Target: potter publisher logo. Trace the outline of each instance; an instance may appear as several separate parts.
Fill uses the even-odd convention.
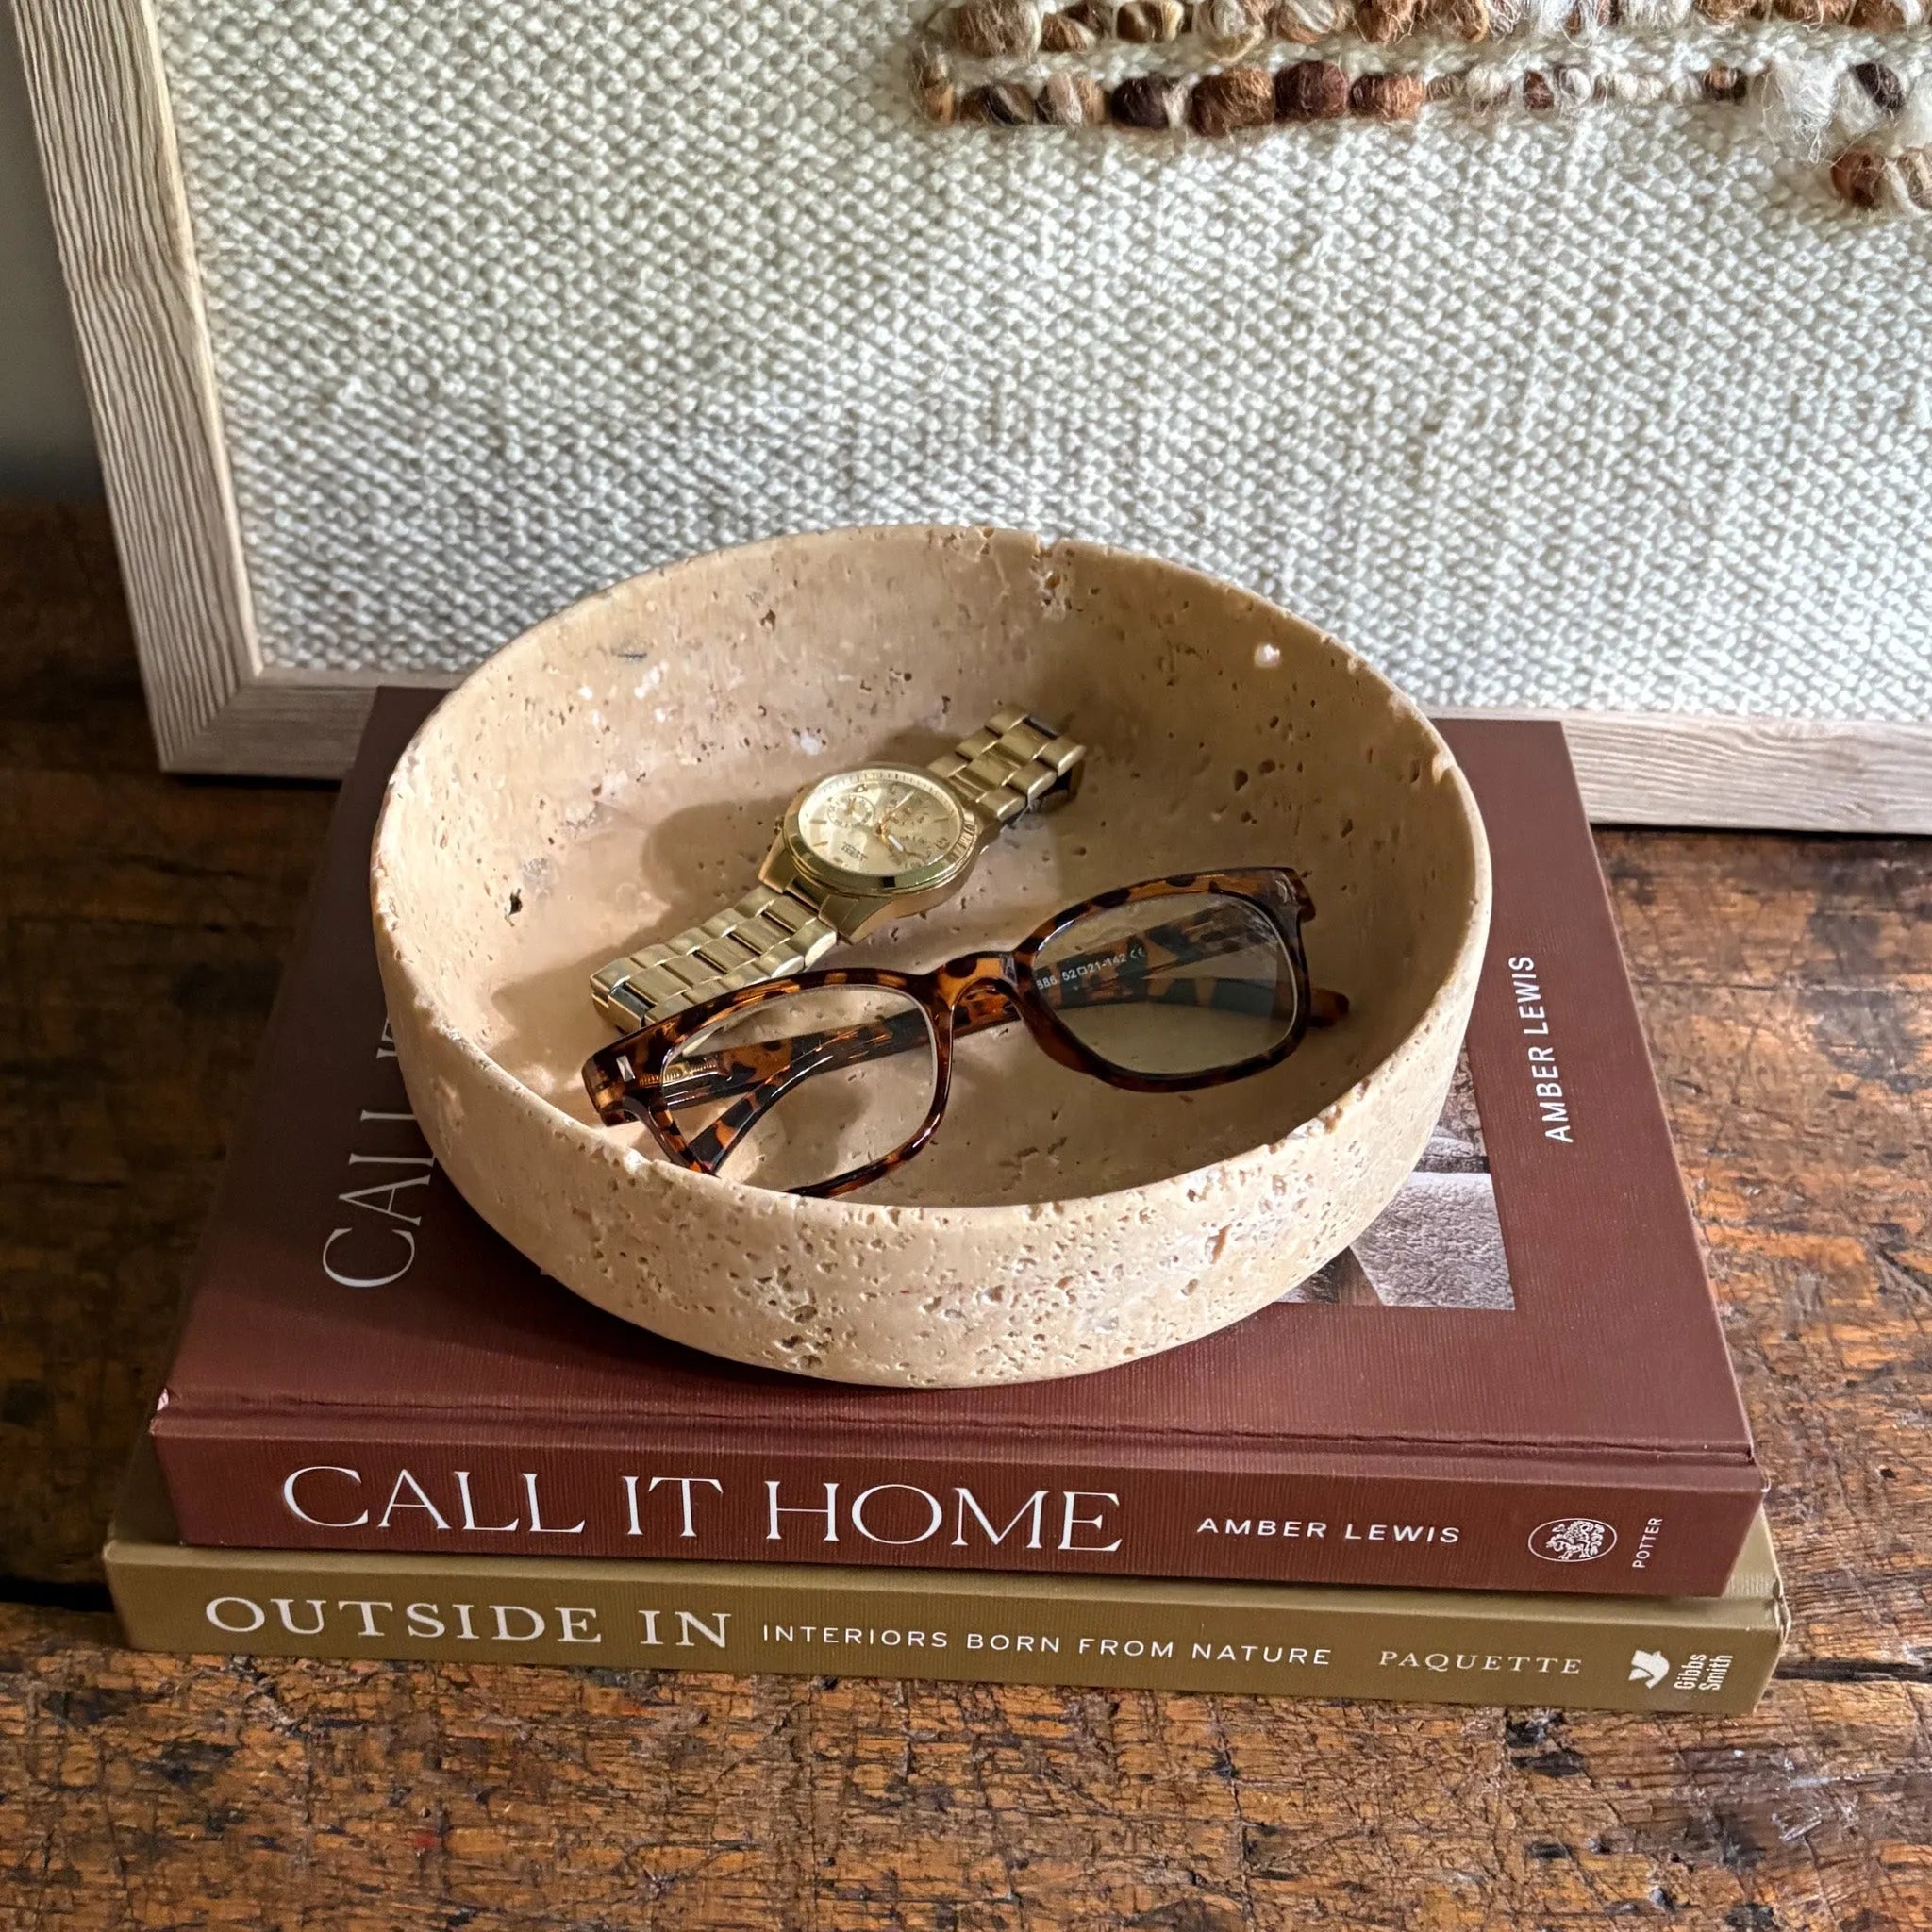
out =
[[[1617,1541],[1615,1529],[1606,1522],[1588,1518],[1556,1519],[1542,1524],[1530,1535],[1529,1549],[1541,1559],[1557,1563],[1582,1563],[1595,1560],[1613,1549]]]

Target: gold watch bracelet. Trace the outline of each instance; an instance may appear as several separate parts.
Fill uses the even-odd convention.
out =
[[[663,1019],[716,995],[806,971],[836,944],[840,935],[810,903],[798,894],[759,884],[731,907],[669,939],[612,960],[591,977],[592,1002],[607,1018],[625,1031]],[[1055,797],[1071,797],[1083,768],[1084,747],[1018,708],[997,711],[984,726],[932,761],[927,768],[996,831]]]

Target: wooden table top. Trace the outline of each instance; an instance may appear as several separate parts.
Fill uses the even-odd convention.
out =
[[[156,773],[104,518],[97,510],[0,508],[0,1921],[23,1926],[610,1927],[955,1928],[1552,1928],[1615,1917],[1737,1932],[1932,1927],[1932,1625],[1925,1542],[1932,1475],[1932,841],[1607,832],[1600,843],[1765,1470],[1796,1622],[1789,1657],[1755,1716],[1723,1721],[808,1679],[159,1657],[121,1649],[94,1557],[115,1480],[162,1359],[181,1282],[324,831],[327,788],[170,780]]]

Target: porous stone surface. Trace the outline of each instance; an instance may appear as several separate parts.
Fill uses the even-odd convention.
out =
[[[392,778],[373,852],[374,923],[398,1054],[423,1129],[458,1187],[492,1225],[562,1282],[620,1317],[728,1357],[842,1380],[939,1386],[1075,1374],[1178,1344],[1241,1318],[1322,1265],[1372,1223],[1419,1158],[1444,1100],[1473,996],[1491,906],[1488,855],[1469,788],[1427,721],[1343,646],[1252,595],[1174,566],[1102,547],[982,529],[916,526],[794,538],[705,557],[624,583],[543,623],[489,660],[429,719]],[[933,1145],[867,1198],[810,1201],[671,1167],[642,1129],[606,1130],[591,1115],[577,1068],[609,1034],[588,1002],[587,974],[616,954],[708,915],[747,888],[791,792],[808,778],[885,756],[923,762],[1010,701],[1055,720],[1091,747],[1086,790],[1068,808],[1007,833],[954,901],[833,958],[926,967],[974,946],[1009,944],[1057,908],[1127,880],[1193,869],[1289,862],[1304,873],[1319,908],[1307,937],[1315,979],[1348,994],[1354,1012],[1266,1076],[1187,1096],[1131,1096],[1056,1068],[1018,1028],[959,1043],[952,1108]]]

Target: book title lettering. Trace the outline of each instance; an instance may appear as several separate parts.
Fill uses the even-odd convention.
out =
[[[362,1108],[358,1126],[386,1143],[378,1150],[353,1148],[347,1157],[349,1185],[335,1197],[347,1217],[328,1231],[320,1253],[323,1272],[338,1287],[378,1290],[398,1284],[416,1263],[423,1215],[420,1208],[436,1164],[407,1104],[399,1109]],[[390,1023],[385,1017],[375,1054],[378,1064],[397,1058]],[[407,1129],[408,1152],[394,1151],[397,1129]]]
[[[350,1643],[425,1643],[444,1641],[512,1646],[544,1641],[557,1645],[602,1647],[607,1639],[598,1609],[593,1606],[355,1597],[340,1598],[227,1594],[209,1598],[202,1610],[208,1625],[225,1637],[332,1638]],[[1185,1657],[1189,1662],[1277,1666],[1325,1672],[1335,1661],[1332,1646],[1322,1644],[1002,1630],[963,1627],[763,1622],[754,1641],[770,1652],[836,1648],[1163,1660]],[[638,1607],[633,1628],[612,1632],[615,1641],[637,1649],[730,1652],[736,1661],[748,1662],[746,1640],[732,1630],[733,1612],[714,1606],[707,1609]],[[1554,1665],[1558,1659],[1513,1658],[1510,1665]],[[685,1667],[706,1668],[701,1657]],[[1385,1668],[1397,1654],[1382,1653]]]
[[[758,1505],[764,1541],[782,1544],[790,1537],[833,1545],[847,1541],[902,1548],[940,1541],[957,1548],[1012,1545],[1031,1550],[1111,1554],[1123,1546],[1113,1520],[1121,1500],[1115,1491],[1036,1489],[1011,1508],[987,1507],[972,1488],[958,1484],[944,1496],[913,1484],[886,1481],[857,1488],[832,1480],[806,1487],[767,1479]],[[366,1483],[362,1471],[343,1464],[307,1464],[291,1472],[280,1486],[284,1507],[301,1524],[328,1530],[390,1529],[400,1521],[441,1534],[579,1536],[588,1530],[590,1518],[547,1507],[537,1472],[516,1472],[512,1483],[485,1484],[468,1469],[425,1478],[402,1467],[385,1489]],[[620,1481],[626,1537],[658,1537],[673,1524],[679,1541],[702,1541],[704,1521],[727,1503],[725,1484],[717,1476],[625,1474]]]

